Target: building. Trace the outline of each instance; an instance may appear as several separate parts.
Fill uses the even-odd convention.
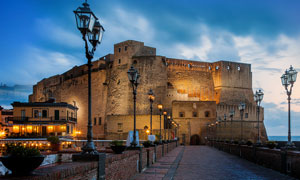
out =
[[[223,127],[223,134],[218,138],[230,138],[232,133],[235,139],[239,139],[241,118],[237,106],[242,102],[247,103],[243,121],[244,135],[245,140],[255,140],[257,136],[256,106],[253,98],[251,65],[247,64],[227,61],[207,62],[168,58],[156,55],[156,48],[145,46],[143,42],[129,40],[114,45],[114,54],[109,54],[93,62],[92,77],[92,104],[93,130],[94,138],[105,139],[126,139],[128,131],[133,130],[133,98],[131,86],[127,76],[128,69],[133,66],[138,70],[141,76],[141,81],[137,91],[137,127],[141,138],[144,134],[144,127],[149,125],[150,105],[147,94],[150,88],[154,91],[156,97],[153,106],[155,108],[159,104],[163,104],[164,109],[179,125],[177,134],[184,143],[189,144],[192,137],[202,144],[208,136],[207,129],[208,125],[220,120],[225,122],[224,115],[229,116],[230,111],[235,110],[235,114],[233,118],[233,133]],[[87,113],[87,65],[74,67],[63,74],[44,79],[33,86],[33,94],[29,96],[29,102],[43,102],[53,97],[59,102],[76,102],[78,109],[78,122],[77,127],[82,129],[82,137],[86,137]],[[153,108],[153,133],[159,133],[159,109]],[[263,121],[263,107],[260,116],[260,132],[263,142],[267,137]],[[161,126],[167,128],[163,120]]]
[[[13,117],[13,111],[10,109],[4,109],[4,108],[0,106],[0,138],[3,137],[4,137],[12,130],[12,126],[9,124],[8,119],[11,117]]]
[[[13,137],[24,137],[22,136],[31,137],[44,137],[53,135],[60,136],[65,136],[72,135],[75,130],[75,126],[77,122],[77,113],[78,107],[62,102],[57,103],[53,102],[41,102],[27,103],[15,102],[12,103],[14,116],[9,119],[13,125],[12,132],[9,134]]]

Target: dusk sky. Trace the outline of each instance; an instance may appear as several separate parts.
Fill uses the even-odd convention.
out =
[[[193,0],[188,1],[170,0],[88,0],[90,6],[106,30],[101,44],[95,54],[95,59],[112,52],[114,44],[126,40],[136,40],[145,42],[145,45],[157,48],[157,54],[169,57],[213,62],[223,60],[247,63],[252,64],[253,82],[253,89],[263,89],[265,96],[262,105],[265,109],[265,123],[268,135],[287,135],[287,97],[285,91],[280,82],[280,77],[291,64],[300,72],[300,0],[263,0],[221,0],[211,0],[207,1]],[[2,36],[0,43],[0,52],[1,56],[0,65],[0,82],[9,85],[21,84],[32,85],[46,77],[62,73],[76,65],[80,65],[86,63],[83,43],[80,32],[77,30],[73,11],[82,4],[83,0],[10,0],[1,2],[2,8],[1,13],[1,25],[0,32]],[[292,97],[292,135],[300,135],[300,77],[294,87]]]

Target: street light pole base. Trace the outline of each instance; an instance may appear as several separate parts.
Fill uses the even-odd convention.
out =
[[[297,148],[293,142],[289,141],[288,141],[284,148],[284,149],[289,150],[296,150]]]

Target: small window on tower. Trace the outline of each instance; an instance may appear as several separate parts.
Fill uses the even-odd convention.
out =
[[[239,72],[241,70],[240,66],[238,66],[237,69]]]
[[[127,46],[125,46],[125,51],[127,51]]]
[[[216,66],[216,70],[220,69],[219,68],[219,66]]]
[[[101,125],[102,123],[102,118],[100,116],[98,119],[98,125]]]
[[[123,132],[123,123],[119,123],[117,124],[118,126],[118,132]]]
[[[197,112],[193,112],[193,117],[198,117]]]
[[[97,119],[95,117],[94,119],[94,125],[98,124],[97,123]]]
[[[205,111],[205,117],[210,117],[210,112],[209,111]]]
[[[185,117],[185,113],[183,112],[179,112],[179,117]]]
[[[119,52],[121,52],[121,48],[119,48]]]
[[[121,64],[121,59],[120,60],[119,58],[118,63]]]
[[[227,70],[230,70],[230,66],[227,66]]]
[[[248,118],[249,114],[248,116],[248,113],[245,113],[245,118]]]
[[[209,66],[209,70],[211,70],[211,66]]]

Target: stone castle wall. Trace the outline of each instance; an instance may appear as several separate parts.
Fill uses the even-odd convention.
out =
[[[117,121],[121,122],[124,117],[133,115],[133,101],[132,88],[127,76],[127,72],[130,66],[134,66],[139,72],[141,76],[137,92],[137,115],[149,117],[150,111],[150,105],[147,94],[150,88],[154,91],[156,98],[153,105],[153,115],[159,115],[157,104],[163,104],[165,110],[172,113],[172,103],[175,101],[202,101],[206,102],[213,101],[217,104],[216,113],[216,117],[229,114],[231,105],[236,107],[240,102],[244,102],[250,107],[248,114],[249,119],[256,120],[255,108],[253,100],[251,65],[247,64],[223,61],[219,61],[214,63],[184,60],[167,58],[163,56],[157,56],[155,48],[144,46],[143,42],[129,40],[114,45],[114,54],[110,54],[99,59],[93,62],[92,73],[92,121],[96,120],[94,128],[94,136],[98,138],[107,138],[112,126],[115,132],[117,132]],[[33,88],[33,94],[29,96],[29,102],[41,102],[46,100],[51,97],[55,97],[57,102],[66,102],[72,104],[75,102],[78,109],[78,123],[77,128],[83,132],[82,136],[85,136],[87,121],[87,65],[76,66],[63,74],[44,79],[36,84]],[[133,124],[133,118],[125,118],[124,122]],[[146,120],[142,120],[143,124],[146,124]],[[220,108],[219,104],[224,106],[224,108]],[[101,119],[101,125],[99,125],[99,119]],[[261,116],[263,119],[263,110]]]

